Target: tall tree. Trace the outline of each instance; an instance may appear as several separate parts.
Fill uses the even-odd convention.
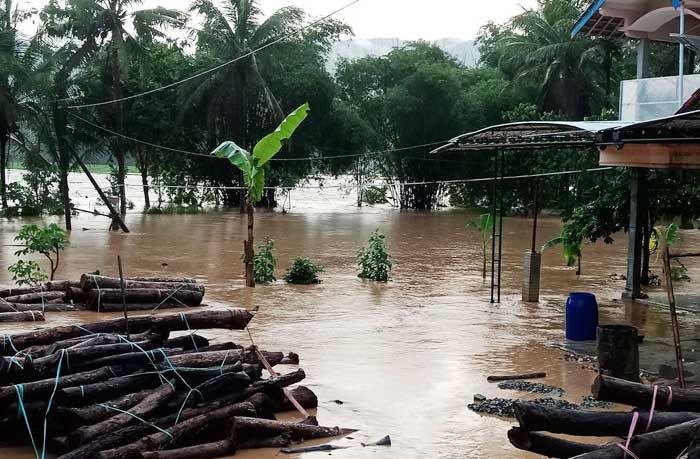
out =
[[[13,6],[12,0],[5,0],[0,6],[0,202],[3,208],[7,208],[7,181],[8,147],[10,143],[10,135],[18,131],[17,121],[21,107],[21,101],[22,95],[28,88],[33,60],[33,48],[29,46],[29,40],[21,36],[17,29],[18,24],[28,17],[32,13],[23,11],[17,6]]]
[[[584,3],[580,0],[539,0],[536,8],[526,10],[501,27],[491,24],[483,29],[478,41],[482,44],[482,62],[488,64],[497,63],[499,68],[518,91],[525,92],[534,90],[538,97],[537,101],[543,111],[551,110],[563,114],[568,118],[581,120],[584,116],[600,112],[601,101],[605,101],[606,69],[613,65],[605,61],[611,57],[606,44],[583,37],[570,37],[571,26],[580,15]]]

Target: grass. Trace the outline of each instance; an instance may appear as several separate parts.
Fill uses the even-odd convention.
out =
[[[111,171],[111,166],[107,164],[87,164],[87,167],[90,172],[96,174],[109,174]],[[26,170],[24,166],[21,162],[11,161],[8,164],[8,168],[11,169]],[[135,166],[127,166],[127,173],[134,174],[140,173],[139,172],[138,168]],[[77,172],[80,169],[76,169]]]

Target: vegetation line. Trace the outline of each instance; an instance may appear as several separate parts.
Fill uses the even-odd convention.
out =
[[[168,89],[217,71],[248,57],[253,56],[257,53],[282,41],[294,35],[312,27],[332,17],[357,3],[362,0],[353,0],[319,19],[299,28],[282,35],[276,39],[244,54],[224,63],[186,78],[154,89],[123,97],[100,102],[87,104],[71,105],[66,108],[71,109],[85,108],[102,106],[133,99],[141,97]]]

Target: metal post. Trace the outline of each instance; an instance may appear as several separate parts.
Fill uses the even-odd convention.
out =
[[[498,162],[498,151],[495,151],[493,155],[493,171],[494,173],[492,185],[492,239],[491,262],[491,303],[495,303],[494,289],[495,285],[495,274],[496,228],[497,206],[497,198],[496,194],[497,190]]]
[[[536,252],[537,226],[538,222],[539,202],[539,180],[535,179],[535,183],[533,205],[533,218],[534,216],[533,226],[532,241],[531,250],[534,254]]]
[[[642,79],[649,78],[650,74],[649,70],[650,54],[650,39],[640,39],[637,48],[637,64],[636,79]]]
[[[626,291],[622,297],[633,299],[640,298],[641,294],[642,240],[642,234],[644,199],[644,177],[645,171],[640,168],[631,168],[632,179],[630,189],[630,218],[628,232],[627,282],[626,287]]]
[[[497,302],[501,303],[501,282],[502,260],[503,223],[503,188],[504,166],[504,150],[500,149],[500,167],[499,190],[500,190],[499,197],[499,230],[498,232],[499,236],[498,259],[499,259],[498,266],[498,279],[497,298]]]
[[[679,72],[678,89],[679,107],[682,107],[684,102],[684,76],[685,70],[684,59],[685,45],[681,40],[679,47]],[[679,7],[680,15],[680,34],[682,37],[685,33],[685,12],[684,1],[682,0],[680,3],[680,9]]]

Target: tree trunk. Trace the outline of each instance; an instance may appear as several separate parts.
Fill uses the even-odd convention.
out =
[[[143,187],[143,194],[144,206],[147,210],[151,208],[151,197],[149,192],[150,188],[148,184],[148,167],[144,164],[141,168],[141,184]]]
[[[27,294],[12,296],[5,297],[5,301],[12,303],[37,304],[40,304],[47,301],[60,299],[62,301],[64,300],[65,294],[64,292],[56,291],[50,292],[28,293]]]
[[[250,196],[248,196],[246,205],[247,219],[247,241],[244,242],[244,249],[245,251],[244,256],[246,283],[246,287],[255,288],[254,267],[254,208]]]
[[[157,282],[134,280],[127,278],[124,281],[124,289],[157,289],[166,290],[195,291],[204,294],[204,285],[199,283],[191,282]],[[80,282],[81,288],[87,291],[95,289],[121,289],[121,279],[103,276],[87,274],[82,274]]]
[[[653,386],[628,381],[603,375],[599,375],[594,382],[591,389],[593,395],[597,400],[614,402],[646,409],[651,406],[653,397]],[[669,397],[670,387],[660,385],[658,389],[656,406],[658,410],[669,411],[700,411],[700,390],[672,388],[672,396]],[[671,403],[666,402],[670,399]]]
[[[68,171],[61,167],[60,174],[59,191],[64,211],[65,224],[68,231],[72,230],[72,209],[69,192]]]
[[[688,445],[696,429],[700,424],[700,420],[694,420],[663,429],[658,431],[635,436],[630,440],[629,449],[639,458],[676,458]],[[613,443],[599,448],[589,453],[583,454],[576,457],[582,459],[620,459],[631,456],[625,453],[617,444]]]
[[[175,393],[174,385],[174,381],[167,381],[158,388],[153,391],[139,403],[130,409],[128,413],[118,413],[111,417],[101,422],[83,427],[73,432],[70,436],[69,444],[76,446],[85,444],[95,439],[106,432],[112,432],[129,425],[136,423],[138,418],[147,418],[167,402]]]
[[[45,319],[43,313],[39,312],[29,311],[23,312],[8,312],[0,313],[0,322],[21,322],[44,321]]]
[[[600,446],[580,443],[562,439],[536,432],[529,432],[515,426],[508,431],[508,437],[513,447],[547,457],[566,458],[578,457],[578,455],[588,453],[597,450]]]
[[[228,310],[192,312],[182,315],[176,314],[128,317],[130,333],[141,333],[152,329],[161,331],[184,331],[192,329],[202,329],[215,328],[243,330],[253,317],[252,313],[243,309],[232,309]],[[125,333],[125,319],[117,318],[76,326],[72,325],[41,329],[31,332],[12,335],[10,340],[18,351],[34,345],[53,344],[55,341],[81,337],[91,333]],[[0,355],[13,355],[17,352],[7,337],[0,341]]]
[[[516,417],[522,429],[528,431],[544,431],[559,434],[565,434],[579,436],[611,436],[626,437],[629,431],[634,412],[610,412],[557,409],[525,401],[515,401],[513,405]],[[653,414],[649,431],[656,431],[674,425],[700,418],[700,413],[686,412],[668,412],[658,411]],[[638,412],[639,417],[634,434],[644,433],[648,422],[649,412]],[[657,406],[663,404],[657,402]]]
[[[7,149],[7,141],[8,137],[7,133],[2,133],[0,136],[0,188],[1,204],[3,209],[6,209],[8,207],[6,194],[7,188],[7,156],[8,158]]]
[[[126,156],[122,147],[122,143],[117,136],[113,142],[114,153],[117,163],[117,181],[120,205],[120,214],[125,216],[127,207],[125,182],[126,170]],[[112,42],[111,51],[112,90],[114,100],[119,100],[122,96],[122,92],[121,71],[119,67],[120,63],[117,46]],[[121,101],[113,104],[115,120],[115,129],[117,133],[124,134],[124,127],[122,107]],[[112,33],[121,33],[121,31],[113,30]]]
[[[181,289],[180,290],[144,289],[139,288],[137,289],[127,289],[123,292],[127,303],[153,303],[154,307],[161,303],[175,305],[197,306],[201,304],[203,297],[203,293],[197,291]],[[99,310],[101,303],[119,303],[122,299],[122,291],[115,288],[113,289],[94,289],[89,292],[86,302],[86,306],[91,309],[95,309]]]

